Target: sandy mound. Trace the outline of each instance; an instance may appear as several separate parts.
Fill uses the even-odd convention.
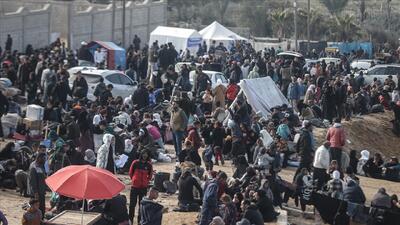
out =
[[[346,150],[355,150],[359,151],[366,149],[372,152],[378,152],[387,157],[394,156],[399,156],[400,151],[399,144],[400,138],[394,135],[391,130],[392,128],[392,123],[390,122],[394,117],[393,112],[384,112],[386,113],[373,114],[354,118],[350,121],[344,121],[343,124],[344,125],[347,139]],[[317,140],[319,146],[325,139],[327,129],[317,128],[314,130],[314,134]]]

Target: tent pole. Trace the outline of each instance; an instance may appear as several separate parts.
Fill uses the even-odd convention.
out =
[[[81,225],[83,225],[83,219],[84,213],[85,203],[85,199],[83,199],[82,210],[81,221]]]

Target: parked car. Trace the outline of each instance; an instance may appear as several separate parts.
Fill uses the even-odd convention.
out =
[[[190,62],[178,62],[175,66],[175,72],[177,72],[179,74],[182,69],[183,64],[184,65],[188,65],[187,66],[189,69],[192,65],[192,63]],[[195,63],[195,65],[196,67],[202,64],[198,63]]]
[[[71,88],[76,77],[75,72],[81,71],[82,75],[86,80],[88,84],[88,96],[87,94],[88,99],[93,101],[96,99],[93,94],[96,86],[99,82],[102,76],[106,85],[111,84],[113,85],[112,93],[114,97],[119,96],[123,98],[127,97],[133,93],[137,89],[138,83],[130,78],[126,75],[120,71],[114,70],[103,70],[97,69],[93,67],[74,67],[68,70],[69,74],[70,72],[69,84]]]
[[[360,60],[354,60],[350,65],[351,70],[354,71],[365,71],[372,67],[373,64],[372,63],[375,65],[379,63],[375,60],[371,60],[363,59]]]
[[[364,73],[365,81],[367,84],[372,83],[375,77],[383,83],[389,75],[392,75],[394,81],[398,84],[398,76],[396,75],[400,75],[400,64],[383,64],[381,65],[377,65],[369,69]]]
[[[204,73],[208,75],[212,83],[211,85],[213,90],[217,85],[218,78],[219,79],[221,79],[222,83],[225,87],[227,86],[229,82],[225,75],[223,73],[219,72],[203,70]],[[196,71],[191,71],[189,75],[190,82],[193,86],[194,82],[194,79],[193,79],[195,72]]]
[[[303,67],[306,62],[304,56],[301,54],[297,52],[290,51],[287,51],[279,53],[276,55],[279,56],[283,58],[285,60],[293,60],[294,58],[298,58],[301,65]]]
[[[322,62],[324,60],[326,64],[330,64],[332,62],[336,65],[340,63],[341,61],[341,59],[339,58],[325,57],[323,58],[319,58],[318,61]]]

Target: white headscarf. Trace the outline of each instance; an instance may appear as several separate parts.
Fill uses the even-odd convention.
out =
[[[332,178],[335,179],[340,179],[340,172],[336,170],[332,173]]]
[[[368,150],[362,150],[361,152],[361,156],[360,160],[368,160],[369,158],[370,153],[369,152]]]
[[[153,116],[153,121],[156,121],[159,127],[161,128],[162,124],[162,121],[159,113],[154,113]]]

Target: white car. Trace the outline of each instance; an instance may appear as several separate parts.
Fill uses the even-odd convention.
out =
[[[120,96],[123,98],[127,97],[133,94],[133,92],[137,89],[138,83],[130,78],[121,71],[113,70],[107,70],[99,69],[92,67],[74,67],[68,70],[70,75],[69,82],[70,87],[72,88],[73,83],[76,78],[75,72],[81,71],[82,75],[86,80],[88,84],[88,94],[87,96],[89,100],[93,101],[97,98],[93,95],[95,88],[99,82],[101,77],[103,77],[105,85],[112,84],[113,88],[112,93],[114,97]]]
[[[389,75],[392,75],[393,80],[398,84],[398,80],[397,75],[400,75],[400,64],[386,64],[384,65],[377,65],[369,69],[364,73],[365,83],[368,84],[372,83],[374,78],[376,78],[382,82],[383,83]]]
[[[377,62],[374,60],[354,60],[350,65],[351,70],[356,71],[360,71],[358,70],[364,71],[369,69],[370,68],[371,68],[373,62],[376,66]]]
[[[213,90],[217,85],[218,78],[219,79],[221,79],[222,83],[225,87],[227,87],[229,83],[228,80],[223,73],[219,72],[203,70],[204,73],[208,75],[212,83],[211,86]],[[194,76],[196,72],[195,71],[191,71],[189,75],[189,77],[191,85],[195,84],[194,83]]]
[[[340,63],[341,61],[341,59],[339,58],[334,58],[327,57],[323,58],[319,58],[318,61],[321,62],[324,60],[327,65],[328,65],[332,62],[336,65]]]

